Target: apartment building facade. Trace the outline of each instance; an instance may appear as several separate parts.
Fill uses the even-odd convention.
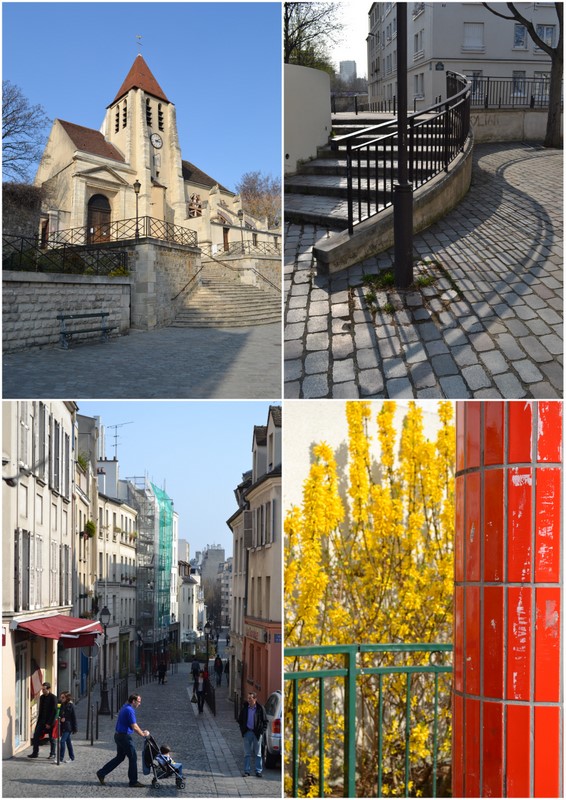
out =
[[[472,83],[472,92],[482,92],[487,79],[509,79],[511,85],[510,96],[519,99],[529,86],[541,101],[547,95],[550,77],[550,60],[548,55],[533,42],[523,24],[497,17],[480,3],[433,3],[416,2],[408,4],[408,39],[407,43],[408,93],[409,109],[421,110],[446,97],[446,72],[450,70],[466,75]],[[380,103],[390,103],[397,95],[397,3],[373,3],[369,10],[367,46],[368,58],[368,94],[370,109],[377,110]],[[538,34],[548,44],[556,46],[559,28],[553,3],[517,3],[518,10],[528,19],[532,20]],[[505,4],[494,3],[494,10],[508,13]]]

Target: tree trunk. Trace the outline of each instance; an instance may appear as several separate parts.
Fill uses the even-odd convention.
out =
[[[563,59],[562,55],[553,55],[549,91],[549,108],[548,112],[546,133],[544,143],[545,147],[562,149],[563,145],[561,126],[562,120],[561,106]]]

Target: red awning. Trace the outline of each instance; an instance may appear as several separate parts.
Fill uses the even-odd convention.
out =
[[[26,631],[38,636],[58,640],[67,648],[90,646],[96,644],[96,637],[104,632],[99,621],[90,621],[86,619],[59,615],[37,618],[27,621],[17,622],[17,629]]]

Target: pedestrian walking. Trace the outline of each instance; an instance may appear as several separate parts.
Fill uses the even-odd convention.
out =
[[[229,679],[230,667],[229,660],[228,658],[225,662],[224,667],[224,674],[226,677],[226,684],[229,685]]]
[[[194,688],[197,698],[198,710],[199,714],[203,712],[204,708],[205,696],[207,685],[207,679],[203,670],[201,670],[195,682]]]
[[[214,663],[214,670],[216,677],[216,687],[220,686],[222,681],[223,666],[222,659],[217,652]]]
[[[159,665],[158,668],[158,680],[159,684],[165,684],[165,679],[167,671],[167,667],[166,663],[162,661]]]
[[[39,753],[39,742],[46,732],[49,736],[50,748],[50,752],[49,759],[55,758],[55,740],[53,737],[53,727],[57,712],[57,698],[51,691],[51,684],[45,681],[42,685],[41,695],[39,699],[39,704],[37,721],[32,740],[33,749],[32,753],[28,755],[28,758],[37,758]]]
[[[243,737],[244,749],[244,776],[250,776],[251,762],[252,755],[255,759],[255,773],[256,777],[261,778],[263,769],[261,749],[262,738],[267,727],[267,720],[263,706],[257,702],[257,694],[254,692],[249,692],[238,718],[238,723]]]
[[[67,747],[69,759],[74,762],[75,758],[71,735],[77,732],[77,724],[75,710],[70,692],[62,692],[60,697],[61,699],[61,704],[59,720],[60,738],[60,763],[65,763],[65,752]]]
[[[114,738],[118,754],[95,773],[101,785],[105,783],[105,777],[128,757],[128,772],[129,786],[133,788],[145,786],[138,781],[137,760],[137,755],[132,736],[134,731],[144,738],[150,735],[149,730],[142,730],[137,723],[135,713],[141,702],[141,696],[137,694],[131,694],[128,699],[127,703],[123,705],[118,714]]]
[[[191,671],[193,678],[193,682],[196,682],[197,679],[201,670],[200,662],[195,657],[192,662],[191,667]]]

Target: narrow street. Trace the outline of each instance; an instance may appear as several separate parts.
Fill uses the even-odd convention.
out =
[[[114,735],[115,719],[99,717],[99,739],[92,744],[85,738],[87,705],[84,699],[76,704],[79,732],[72,737],[76,761],[57,765],[47,760],[49,746],[42,746],[38,760],[27,759],[31,747],[3,763],[2,790],[3,797],[98,797],[151,796],[158,791],[160,796],[213,797],[282,797],[281,769],[264,769],[263,778],[243,777],[243,748],[242,739],[234,714],[234,704],[229,700],[225,677],[222,686],[216,689],[216,717],[206,705],[203,715],[198,714],[196,705],[191,704],[192,684],[189,663],[181,663],[175,673],[168,672],[166,685],[159,685],[157,681],[135,688],[134,681],[130,682],[130,692],[138,691],[143,700],[136,715],[141,728],[148,729],[158,744],[168,744],[175,760],[183,764],[184,790],[176,790],[174,778],[163,779],[156,791],[151,784],[152,775],[143,775],[141,755],[143,743],[139,736],[134,735],[138,758],[139,780],[147,786],[133,790],[128,787],[127,760],[108,776],[105,785],[99,785],[95,772],[115,754]]]

